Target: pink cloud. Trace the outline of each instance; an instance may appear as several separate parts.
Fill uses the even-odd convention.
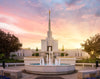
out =
[[[64,18],[54,19],[54,17],[51,21],[51,25],[53,36],[54,38],[58,40],[59,44],[59,48],[61,48],[63,44],[64,46],[65,44],[65,48],[75,48],[79,47],[81,42],[90,36],[99,32],[100,26],[99,28],[100,24],[99,22],[100,22],[99,18],[97,19],[98,18],[92,15],[85,15],[85,14],[80,18],[85,19],[87,20],[84,20],[88,22],[82,22],[72,23],[72,20],[69,20],[69,17],[68,19]],[[2,28],[4,31],[14,33],[17,37],[18,35],[18,37],[23,44],[23,47],[27,47],[36,48],[36,46],[39,46],[40,49],[41,46],[41,39],[45,39],[47,35],[48,25],[48,19],[45,17],[40,16],[38,15],[34,16],[30,16],[28,17],[33,17],[33,19],[31,18],[25,18],[14,15],[13,14],[3,13],[0,12],[1,17],[0,22],[1,23],[7,24],[5,28]],[[73,9],[74,5],[71,9],[71,6],[69,10],[73,10],[78,9],[82,7],[82,4],[80,7],[78,6]],[[74,19],[77,21],[77,18]],[[65,15],[64,13],[63,15]],[[4,27],[3,25],[2,27]],[[94,21],[95,20],[97,21]],[[1,28],[1,25],[0,27]],[[93,27],[94,26],[96,27]]]
[[[11,16],[2,14],[0,14],[0,22],[3,21],[1,22],[13,23],[17,23],[17,20]]]
[[[43,32],[44,31],[45,33],[48,27],[48,25],[45,21],[45,16],[43,20],[40,16],[35,16],[33,20],[25,18],[23,18],[13,15],[11,15],[3,13],[4,14],[0,14],[0,22],[10,24],[17,27],[18,28],[19,28],[31,33],[32,32]],[[38,19],[39,17],[39,21]],[[13,27],[12,26],[12,28],[13,28]]]
[[[70,5],[72,6],[65,5],[68,7],[65,9],[70,10],[77,10],[85,6],[85,4],[80,4],[82,5]]]
[[[4,13],[0,13],[0,29],[4,30],[5,32],[9,32],[16,35],[20,40],[22,44],[23,42],[23,47],[25,47],[36,44],[39,45],[40,41],[40,39],[42,39],[46,37],[46,33],[45,35],[44,31],[45,33],[48,27],[48,23],[47,23],[43,21],[41,17],[37,16],[34,17],[35,20],[28,19],[19,17],[14,15]],[[42,20],[41,22],[35,19],[38,19],[39,17],[39,20]],[[35,18],[36,17],[38,18]],[[28,45],[29,44],[31,45]]]

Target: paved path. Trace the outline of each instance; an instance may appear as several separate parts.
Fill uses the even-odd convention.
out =
[[[22,73],[23,78],[20,79],[77,79],[77,73],[70,74],[66,75],[38,75],[32,74]],[[24,66],[19,66],[15,67],[8,67],[7,69],[21,70],[24,69]],[[93,69],[95,68],[89,67],[83,67],[85,68],[77,66],[76,69],[79,70],[85,70],[89,69],[87,70]]]
[[[40,75],[28,74],[23,73],[23,78],[20,79],[77,79],[77,73],[68,75],[55,75],[51,76],[53,75],[48,76],[44,75]]]

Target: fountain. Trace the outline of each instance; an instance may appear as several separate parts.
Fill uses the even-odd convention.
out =
[[[63,74],[73,72],[75,71],[75,58],[71,58],[59,57],[59,56],[55,58],[54,57],[53,55],[56,50],[56,52],[58,51],[59,53],[58,46],[58,41],[53,39],[52,36],[51,26],[50,13],[51,13],[49,10],[49,25],[47,34],[47,38],[46,39],[41,41],[42,49],[41,47],[41,52],[44,53],[44,51],[49,54],[47,54],[45,59],[45,56],[41,57],[43,56],[37,57],[32,57],[34,56],[30,57],[24,57],[25,69],[27,72],[38,74]]]
[[[40,64],[44,65],[44,59],[42,57],[42,63]]]
[[[49,60],[47,65],[53,65],[53,51],[52,53],[50,47],[49,50]]]
[[[28,72],[38,74],[64,74],[71,73],[75,71],[75,64],[74,63],[72,64],[63,64],[61,63],[61,59],[57,60],[58,59],[55,59],[55,63],[53,63],[53,51],[51,51],[50,47],[49,50],[49,54],[47,54],[46,61],[46,63],[44,63],[44,58],[42,57],[37,58],[36,56],[36,58],[30,57],[26,57],[24,58],[25,66],[25,70]],[[76,60],[72,58],[71,58],[71,61],[73,59],[74,62]]]
[[[55,59],[55,65],[59,65],[57,59]]]

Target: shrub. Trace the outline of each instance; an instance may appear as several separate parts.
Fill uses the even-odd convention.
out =
[[[35,56],[39,56],[39,53],[36,53]]]
[[[94,59],[90,58],[88,59],[84,59],[75,61],[78,63],[95,63],[97,61],[95,60],[99,60],[98,61],[100,64],[100,59],[98,59]]]
[[[61,53],[61,56],[64,56],[64,53]]]
[[[35,56],[33,53],[32,56]]]
[[[11,57],[13,60],[15,56],[18,56],[16,54],[12,54]]]
[[[9,59],[2,59],[0,62],[1,64],[3,60],[4,61],[7,63],[23,63],[24,61],[25,60],[21,60]]]
[[[68,52],[67,54],[64,56],[68,56]]]
[[[0,59],[4,58],[5,55],[3,53],[1,54],[0,55]]]

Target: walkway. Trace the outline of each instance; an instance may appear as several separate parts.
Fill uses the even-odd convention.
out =
[[[66,75],[40,75],[30,74],[22,73],[23,77],[23,78],[20,79],[77,79],[77,73],[70,74]],[[9,67],[6,69],[15,69],[13,70],[17,69],[15,70],[20,70],[24,69],[24,66],[19,66],[15,67]],[[93,69],[95,68],[90,67],[83,67],[85,68],[77,66],[76,69],[79,70],[85,70],[90,69],[88,70]]]

